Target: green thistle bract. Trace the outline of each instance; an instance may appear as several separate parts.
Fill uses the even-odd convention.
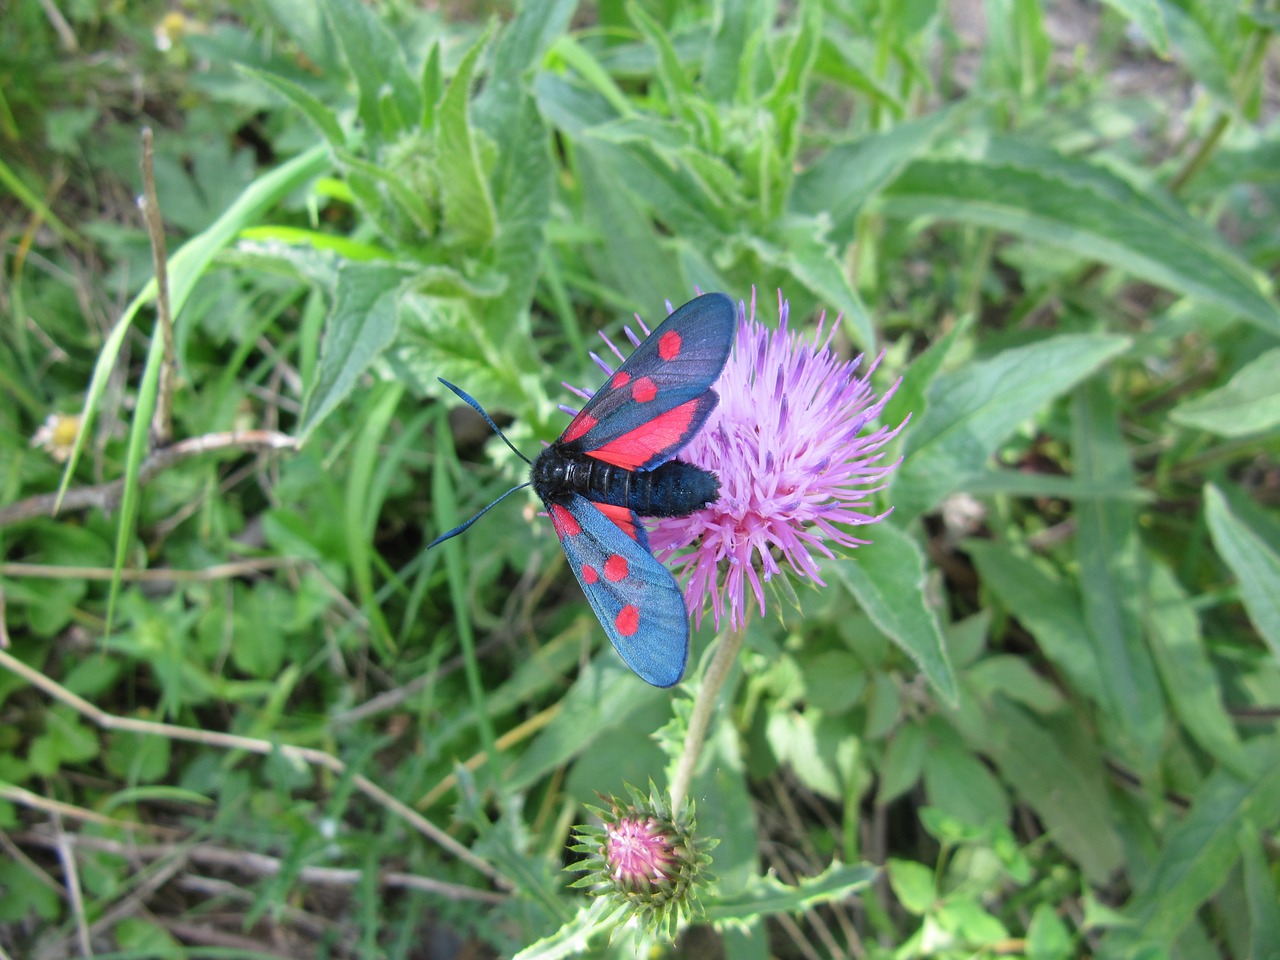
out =
[[[707,851],[715,841],[698,843],[692,803],[687,802],[677,816],[664,796],[652,784],[647,798],[631,785],[626,786],[631,802],[627,804],[615,797],[602,797],[609,808],[587,807],[601,822],[600,826],[576,826],[577,842],[570,848],[586,858],[567,868],[585,874],[571,885],[586,888],[592,896],[609,898],[617,907],[615,914],[619,924],[634,917],[654,932],[663,933],[673,940],[680,923],[701,915],[697,892],[709,879],[706,868],[712,860]]]

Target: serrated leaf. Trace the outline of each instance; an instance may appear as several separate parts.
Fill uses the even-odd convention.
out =
[[[890,638],[917,664],[940,697],[951,704],[957,701],[957,687],[936,616],[925,595],[925,572],[924,559],[917,542],[893,524],[882,523],[873,528],[874,544],[856,549],[851,555],[825,564],[848,589],[875,625]]]
[[[358,116],[374,139],[385,142],[394,139],[408,124],[417,122],[422,113],[417,83],[409,72],[400,47],[385,21],[370,8],[354,0],[323,0],[324,12],[358,89]],[[389,113],[381,101],[388,99],[394,107]],[[392,117],[397,118],[390,126],[386,125]]]
[[[492,241],[496,230],[496,220],[493,201],[471,125],[469,114],[470,83],[479,57],[487,45],[492,32],[492,24],[466,54],[449,84],[437,113],[439,178],[444,209],[444,224],[451,238],[465,247],[477,249]]]
[[[557,39],[567,35],[569,25],[577,5],[576,0],[545,0],[539,3],[517,5],[514,17],[502,29],[495,44],[484,89],[473,105],[476,119],[498,146],[500,155],[505,154],[518,144],[522,131],[515,117],[528,97],[523,80],[541,61]]]
[[[889,498],[903,522],[936,505],[947,494],[964,489],[968,478],[986,473],[988,459],[1018,425],[1129,347],[1128,338],[1102,334],[1056,336],[1022,347],[1014,348],[935,378],[928,393],[928,410],[907,429],[904,461],[897,471]]]
[[[1280,661],[1280,557],[1233,513],[1223,494],[1216,486],[1210,484],[1205,487],[1206,518],[1215,547],[1238,581],[1242,602],[1259,634],[1276,658]]]
[[[328,319],[315,381],[308,389],[299,432],[303,443],[319,423],[351,393],[360,376],[394,340],[398,323],[398,303],[401,285],[414,274],[407,268],[385,263],[346,263],[339,268],[333,309]]]
[[[610,912],[617,908],[607,897],[591,899],[588,904],[581,907],[573,917],[565,922],[552,934],[528,946],[514,955],[513,960],[565,960],[572,957],[581,957],[588,953],[591,941],[603,931]]]
[[[514,146],[501,152],[492,179],[499,229],[492,245],[492,271],[507,282],[502,292],[481,308],[491,337],[504,346],[507,360],[521,370],[536,367],[532,352],[535,342],[529,334],[529,306],[539,277],[545,269],[546,225],[550,219],[555,190],[555,164],[552,157],[550,135],[532,99],[526,95],[509,115]]]
[[[1240,437],[1275,429],[1280,425],[1280,378],[1276,375],[1280,367],[1280,349],[1274,349],[1264,353],[1243,367],[1223,386],[1178,405],[1170,413],[1170,420],[1183,426],[1196,427],[1224,437]]]
[[[818,876],[804,879],[794,886],[784,884],[771,876],[755,876],[745,889],[725,897],[704,900],[706,920],[714,923],[733,922],[747,922],[757,917],[774,914],[799,912],[819,904],[839,900],[868,887],[877,875],[876,868],[864,865],[848,865],[835,862]]]
[[[985,226],[1060,247],[1184,295],[1203,299],[1248,319],[1272,334],[1280,332],[1280,311],[1261,284],[1257,273],[1213,232],[1166,197],[1131,185],[1103,168],[1020,141],[995,139],[964,144],[963,154],[927,158],[911,163],[879,197],[885,212],[894,217],[948,219]]]

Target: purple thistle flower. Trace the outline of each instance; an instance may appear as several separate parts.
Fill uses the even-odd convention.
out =
[[[650,543],[659,560],[670,561],[677,579],[685,579],[685,602],[700,627],[708,599],[718,628],[726,614],[732,628],[744,625],[748,585],[762,615],[766,611],[763,584],[785,569],[822,587],[817,557],[835,558],[831,545],[850,548],[868,544],[847,529],[877,522],[890,513],[870,514],[871,495],[883,489],[899,460],[885,464],[883,449],[907,423],[862,432],[877,419],[899,383],[877,397],[869,381],[881,358],[877,357],[859,377],[863,356],[842,361],[831,348],[840,318],[827,327],[824,313],[810,337],[789,329],[789,305],[779,291],[779,323],[776,330],[757,321],[754,289],[749,313],[740,301],[738,330],[731,356],[715,386],[720,402],[701,430],[678,457],[717,474],[721,483],[719,500],[687,517],[659,520],[650,531]],[[610,377],[615,370],[594,352],[590,356]],[[619,360],[623,355],[606,336],[605,341]],[[587,399],[590,394],[565,383],[571,391]],[[627,336],[635,346],[641,339],[627,328]]]
[[[834,558],[831,545],[849,548],[867,544],[848,529],[877,522],[887,515],[864,512],[899,462],[885,463],[883,449],[907,423],[862,432],[879,417],[896,384],[878,399],[869,382],[879,357],[861,373],[862,356],[844,362],[831,349],[839,319],[824,332],[825,313],[810,338],[789,329],[789,305],[779,293],[779,324],[776,330],[756,321],[754,290],[749,318],[743,304],[733,352],[715,388],[721,398],[716,411],[679,457],[718,474],[722,486],[719,500],[690,517],[658,521],[650,541],[659,559],[671,559],[677,578],[686,579],[685,601],[700,626],[708,597],[717,627],[726,613],[732,628],[744,625],[748,585],[762,614],[766,611],[762,584],[787,567],[797,576],[823,586],[816,557]]]

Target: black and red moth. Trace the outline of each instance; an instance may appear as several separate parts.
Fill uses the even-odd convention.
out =
[[[493,430],[531,467],[530,480],[509,490],[469,520],[435,539],[427,549],[462,532],[508,495],[531,484],[546,507],[570,565],[594,611],[623,661],[642,679],[657,687],[671,687],[683,676],[688,652],[688,618],[683,598],[673,575],[653,556],[640,517],[684,517],[718,499],[720,482],[714,473],[673,458],[700,430],[719,400],[712,387],[726,363],[734,337],[736,312],[730,298],[718,292],[696,297],[670,314],[638,347],[586,403],[561,436],[531,462],[516,450],[474,399],[448,381],[440,381],[485,418]]]

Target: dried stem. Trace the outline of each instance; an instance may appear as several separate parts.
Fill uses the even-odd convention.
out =
[[[232,449],[240,450],[297,449],[298,441],[293,437],[279,432],[262,430],[243,430],[208,434],[187,439],[152,452],[139,467],[138,482],[142,484],[169,467],[185,459],[204,453]],[[103,484],[69,489],[61,499],[61,511],[97,508],[108,512],[118,506],[124,486],[123,478]],[[59,503],[57,492],[33,496],[0,509],[0,527],[43,516],[51,516]]]
[[[141,844],[85,835],[70,835],[66,838],[72,847],[144,861],[155,861],[174,858],[206,868],[232,869],[261,876],[276,876],[285,869],[284,862],[277,858],[255,852],[229,849],[212,844]],[[495,904],[506,902],[507,895],[413,874],[390,871],[379,874],[379,884],[385,889],[410,889],[442,896],[455,901],[471,901]],[[359,869],[322,867],[307,865],[297,871],[298,878],[308,884],[353,887],[365,880],[365,872]],[[28,832],[17,837],[21,843],[55,848],[57,839],[38,832]]]
[[[324,768],[341,777],[348,775],[346,765],[338,758],[323,751],[219,732],[193,729],[174,725],[112,715],[63,687],[56,682],[5,651],[0,650],[0,666],[9,670],[105,730],[123,731],[263,755],[277,754],[285,758]],[[500,872],[412,808],[391,795],[361,774],[351,774],[351,781],[360,792],[433,842],[503,887],[511,887],[510,882]]]
[[[150,441],[153,448],[166,447],[172,439],[172,401],[174,377],[176,366],[173,325],[170,303],[167,269],[167,253],[163,226],[155,184],[153,164],[153,132],[148,126],[142,129],[142,169],[143,195],[140,204],[151,245],[157,288],[156,302],[157,318],[157,335],[162,337],[164,354],[160,372],[158,396],[150,428]]]

